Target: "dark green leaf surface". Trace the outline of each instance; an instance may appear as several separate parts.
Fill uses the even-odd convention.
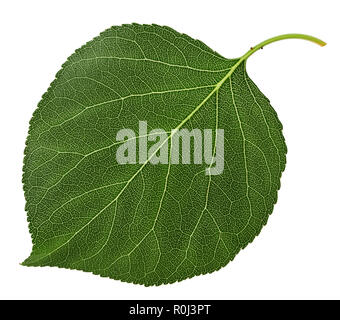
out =
[[[156,285],[170,283],[217,270],[224,266],[261,231],[273,209],[280,184],[280,177],[285,165],[286,148],[279,121],[267,98],[262,94],[246,73],[245,66],[246,59],[225,59],[202,43],[167,27],[134,24],[110,28],[78,50],[68,59],[43,97],[31,120],[25,153],[23,182],[27,203],[26,207],[33,244],[32,254],[22,263],[27,266],[54,266],[81,270],[123,281],[147,285]],[[149,129],[162,128],[168,132],[175,128],[224,129],[224,173],[211,177],[205,174],[206,165],[153,165],[148,162],[132,165],[118,165],[114,158],[120,143],[115,140],[117,131],[123,128],[130,128],[138,132],[138,120],[147,120]]]

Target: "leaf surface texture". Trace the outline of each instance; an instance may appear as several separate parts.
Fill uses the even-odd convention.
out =
[[[109,28],[70,56],[41,100],[31,120],[25,153],[23,179],[29,225],[33,243],[32,253],[22,264],[29,266],[53,266],[81,270],[123,281],[147,285],[157,285],[170,283],[217,270],[224,266],[258,234],[272,212],[280,185],[280,177],[285,165],[286,146],[281,132],[282,126],[268,100],[247,75],[244,61],[224,58],[201,42],[167,27],[133,24]],[[224,129],[224,170],[222,175],[210,176],[205,174],[206,164],[178,165],[153,165],[148,162],[120,166],[114,159],[120,142],[115,141],[117,130],[129,127],[138,133],[138,120],[147,120],[149,130],[161,128],[168,132],[175,128]]]

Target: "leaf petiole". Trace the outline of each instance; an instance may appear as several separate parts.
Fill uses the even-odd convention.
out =
[[[315,37],[309,35],[301,34],[284,34],[282,35],[270,38],[260,43],[253,47],[239,59],[242,61],[246,60],[254,53],[258,50],[271,43],[287,39],[301,39],[313,42],[321,46],[325,46],[326,44],[325,42]]]

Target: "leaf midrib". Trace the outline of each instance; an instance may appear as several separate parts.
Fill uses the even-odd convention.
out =
[[[45,255],[39,255],[38,259],[32,261],[27,264],[33,264],[49,256],[60,249],[66,245],[77,235],[89,225],[103,212],[113,204],[120,196],[134,179],[143,169],[154,155],[161,149],[164,144],[168,142],[173,136],[186,122],[190,120],[197,111],[212,97],[215,92],[217,92],[224,83],[233,73],[241,63],[248,58],[243,55],[234,65],[224,77],[215,85],[213,89],[202,101],[183,121],[181,121],[177,127],[171,131],[171,134],[164,141],[145,162],[141,166],[132,177],[128,180],[126,184],[121,190],[115,198],[96,214],[82,227],[71,236],[68,240],[57,247]],[[34,246],[33,248],[31,258],[34,254]],[[30,258],[26,259],[29,260]]]

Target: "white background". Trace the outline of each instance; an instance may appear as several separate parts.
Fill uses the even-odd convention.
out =
[[[213,1],[174,1],[99,1],[0,1],[0,81],[1,103],[0,130],[1,137],[0,266],[0,298],[13,299],[185,299],[292,299],[340,298],[340,156],[339,47],[339,1]],[[227,58],[239,57],[252,46],[267,38],[285,33],[305,33],[319,37],[329,44],[322,48],[309,42],[298,40],[287,40],[265,47],[250,58],[247,65],[250,76],[269,99],[281,119],[288,148],[287,166],[283,176],[278,202],[268,223],[259,236],[228,265],[220,271],[174,284],[158,287],[144,287],[99,277],[88,273],[54,268],[27,268],[19,264],[30,254],[31,241],[27,226],[21,180],[23,153],[29,120],[38,102],[62,64],[73,51],[108,27],[132,22],[165,24],[202,41]]]

